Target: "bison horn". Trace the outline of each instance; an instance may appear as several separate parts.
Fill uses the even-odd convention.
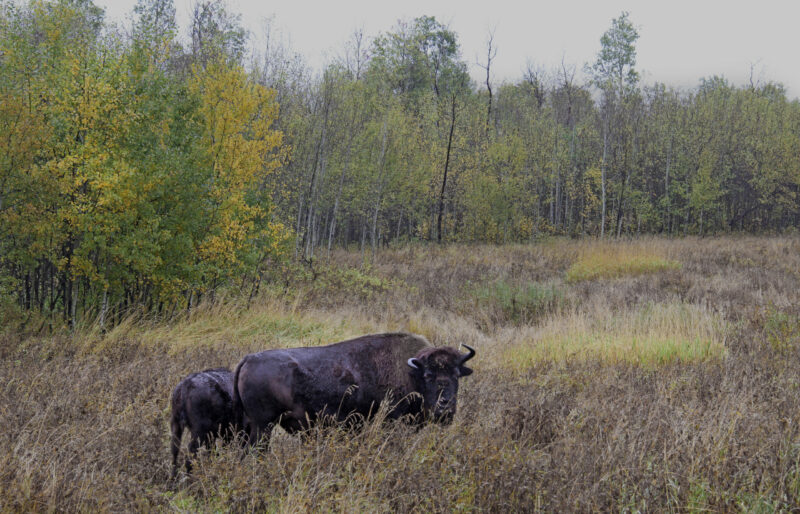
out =
[[[461,345],[465,347],[468,351],[469,353],[463,356],[463,357],[460,364],[462,365],[470,359],[475,356],[476,353],[474,349],[469,346],[465,344],[461,343]]]
[[[416,358],[412,357],[407,360],[408,367],[409,366],[414,369],[419,369],[418,362]]]

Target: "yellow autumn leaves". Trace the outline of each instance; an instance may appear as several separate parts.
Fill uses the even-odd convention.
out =
[[[265,180],[277,167],[287,152],[282,133],[273,127],[279,113],[274,91],[256,83],[240,64],[225,58],[179,65],[175,54],[156,59],[147,48],[161,48],[159,36],[129,44],[116,33],[101,31],[102,12],[90,4],[34,2],[27,6],[0,5],[0,277],[10,277],[0,291],[15,291],[25,305],[34,304],[43,312],[63,312],[71,320],[97,315],[101,304],[120,315],[129,306],[181,306],[207,291],[256,275],[264,262],[281,257],[288,236],[286,227],[272,219],[272,194]],[[151,37],[144,30],[135,37]]]
[[[189,89],[200,99],[203,145],[206,149],[206,164],[213,172],[209,195],[214,205],[207,223],[209,236],[198,246],[201,257],[221,265],[239,265],[239,250],[251,240],[261,238],[280,239],[283,226],[271,224],[254,231],[255,219],[266,215],[265,206],[248,203],[247,194],[262,185],[265,178],[276,169],[280,162],[283,137],[281,132],[272,128],[278,112],[274,91],[249,81],[241,68],[214,62],[204,69],[196,69]]]

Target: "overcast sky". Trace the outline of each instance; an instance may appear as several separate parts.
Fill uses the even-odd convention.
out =
[[[262,32],[263,20],[272,16],[274,27],[284,35],[293,50],[303,55],[311,66],[318,70],[332,57],[341,53],[345,42],[356,28],[362,28],[368,37],[391,30],[399,19],[410,19],[423,15],[434,16],[458,34],[464,60],[470,64],[472,76],[478,80],[483,72],[475,63],[479,60],[485,62],[486,35],[493,29],[497,55],[493,65],[495,82],[514,81],[520,78],[528,62],[552,70],[563,60],[580,71],[585,63],[593,61],[600,47],[600,36],[624,9],[641,34],[637,46],[637,69],[643,73],[645,84],[657,81],[680,87],[695,87],[703,76],[723,75],[737,85],[749,83],[752,66],[755,80],[782,82],[792,98],[800,96],[800,0],[726,0],[628,0],[545,1],[517,0],[399,0],[388,2],[379,0],[275,1],[253,0],[228,0],[230,10],[241,13],[244,26],[255,34]],[[124,22],[136,0],[94,0],[105,9],[110,20]],[[178,21],[185,34],[194,0],[175,0]]]

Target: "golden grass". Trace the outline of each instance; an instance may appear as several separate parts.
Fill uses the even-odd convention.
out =
[[[595,359],[610,364],[625,362],[649,367],[676,362],[698,362],[722,357],[725,353],[725,323],[719,316],[695,305],[674,302],[649,304],[633,310],[614,313],[601,306],[591,311],[573,311],[565,315],[550,318],[538,329],[530,329],[513,334],[514,340],[503,349],[499,365],[521,372],[542,361],[555,361]]]
[[[134,343],[144,349],[164,349],[171,355],[223,346],[239,353],[259,349],[280,348],[326,344],[371,331],[373,323],[351,310],[326,311],[315,309],[298,310],[298,303],[275,299],[260,299],[249,306],[243,301],[229,301],[200,306],[190,313],[170,322],[148,322],[132,317],[124,320],[103,336],[95,327],[75,340],[80,353],[84,355],[111,352],[123,345]]]
[[[566,281],[571,283],[602,278],[615,278],[623,276],[634,276],[666,270],[681,268],[681,262],[665,258],[652,248],[643,245],[596,243],[581,252],[578,258],[566,272]]]

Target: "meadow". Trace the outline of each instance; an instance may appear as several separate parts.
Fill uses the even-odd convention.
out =
[[[800,508],[800,240],[795,236],[732,237],[603,241],[554,239],[519,245],[415,245],[380,249],[374,257],[342,249],[318,258],[312,267],[294,266],[282,271],[250,303],[229,295],[168,320],[132,315],[105,334],[95,326],[80,326],[75,333],[48,330],[44,319],[0,330],[0,511],[103,511],[162,510],[183,512],[306,511],[428,512],[475,511],[788,511]],[[376,422],[355,433],[332,428],[313,430],[306,440],[276,430],[270,448],[244,454],[235,446],[218,445],[201,455],[192,475],[169,481],[168,423],[170,391],[185,374],[214,366],[234,367],[243,355],[262,349],[326,344],[362,334],[398,330],[420,333],[437,345],[469,344],[479,352],[470,364],[476,372],[461,381],[457,416],[452,426],[428,426],[418,431],[401,424]]]

